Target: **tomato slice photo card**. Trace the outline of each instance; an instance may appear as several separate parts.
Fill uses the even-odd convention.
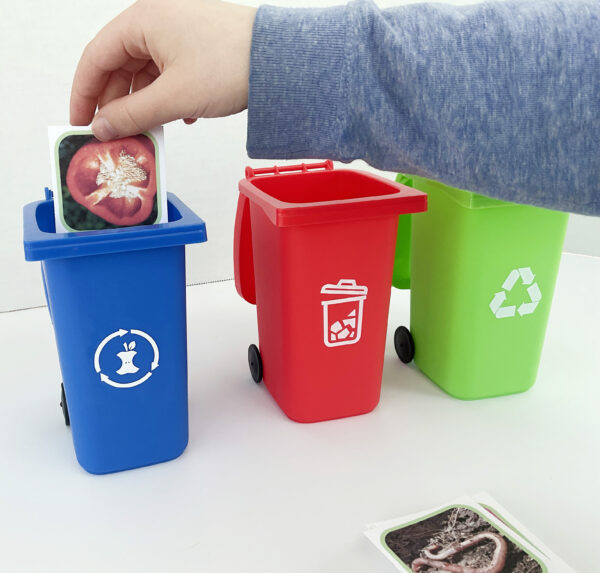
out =
[[[108,229],[162,223],[168,221],[164,158],[164,140],[162,127],[138,135],[107,142],[98,141],[88,127],[69,127],[49,127],[49,137],[54,198],[56,232],[73,232]]]

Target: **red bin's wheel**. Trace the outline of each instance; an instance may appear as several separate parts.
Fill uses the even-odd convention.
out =
[[[61,407],[65,422],[66,426],[70,426],[70,419],[66,398],[64,387],[64,386],[61,382],[61,396],[60,407]]]
[[[396,329],[394,336],[394,346],[398,356],[403,363],[409,363],[413,360],[415,352],[415,347],[413,338],[408,328],[401,326]]]
[[[248,347],[248,361],[251,374],[253,380],[257,383],[261,382],[263,376],[263,372],[262,361],[258,347],[253,344]]]

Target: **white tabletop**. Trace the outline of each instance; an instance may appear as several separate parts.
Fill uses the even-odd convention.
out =
[[[394,570],[362,535],[363,525],[439,505],[463,494],[486,490],[575,569],[587,572],[598,547],[600,424],[600,259],[565,254],[562,262],[538,380],[526,394],[466,403],[447,396],[414,368],[401,365],[393,350],[392,335],[396,326],[408,323],[409,293],[393,290],[381,403],[370,415],[304,426],[288,420],[264,389],[251,381],[246,358],[247,344],[257,341],[255,309],[238,297],[231,281],[188,288],[188,323],[190,402],[190,443],[182,457],[164,464],[105,476],[89,476],[76,462],[70,435],[58,406],[60,374],[49,317],[45,308],[0,314],[0,571],[10,573],[37,571],[83,572],[107,571],[152,572],[344,573]]]

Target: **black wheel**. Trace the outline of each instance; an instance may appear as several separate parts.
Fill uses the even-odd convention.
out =
[[[259,350],[256,345],[253,344],[248,347],[248,361],[251,374],[252,378],[256,383],[260,383],[262,379],[263,373],[262,362]]]
[[[413,338],[408,328],[401,326],[396,329],[394,336],[394,346],[398,356],[403,363],[409,363],[413,360],[415,352],[415,347]]]
[[[66,426],[70,426],[70,419],[68,409],[65,392],[64,390],[64,386],[61,382],[61,396],[60,407],[61,407],[65,422]]]

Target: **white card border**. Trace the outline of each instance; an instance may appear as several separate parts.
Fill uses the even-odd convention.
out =
[[[49,147],[50,153],[51,183],[48,187],[52,190],[54,197],[54,216],[56,233],[66,233],[99,232],[99,230],[82,231],[67,228],[63,223],[60,216],[62,208],[60,200],[62,196],[60,168],[57,159],[57,153],[56,146],[59,140],[66,135],[94,135],[90,126],[48,126],[48,133]],[[142,134],[149,136],[153,139],[156,145],[155,158],[157,162],[158,179],[157,196],[160,217],[154,224],[168,223],[168,208],[166,178],[166,165],[164,145],[164,129],[162,125],[143,132]],[[135,228],[135,226],[122,228]]]

